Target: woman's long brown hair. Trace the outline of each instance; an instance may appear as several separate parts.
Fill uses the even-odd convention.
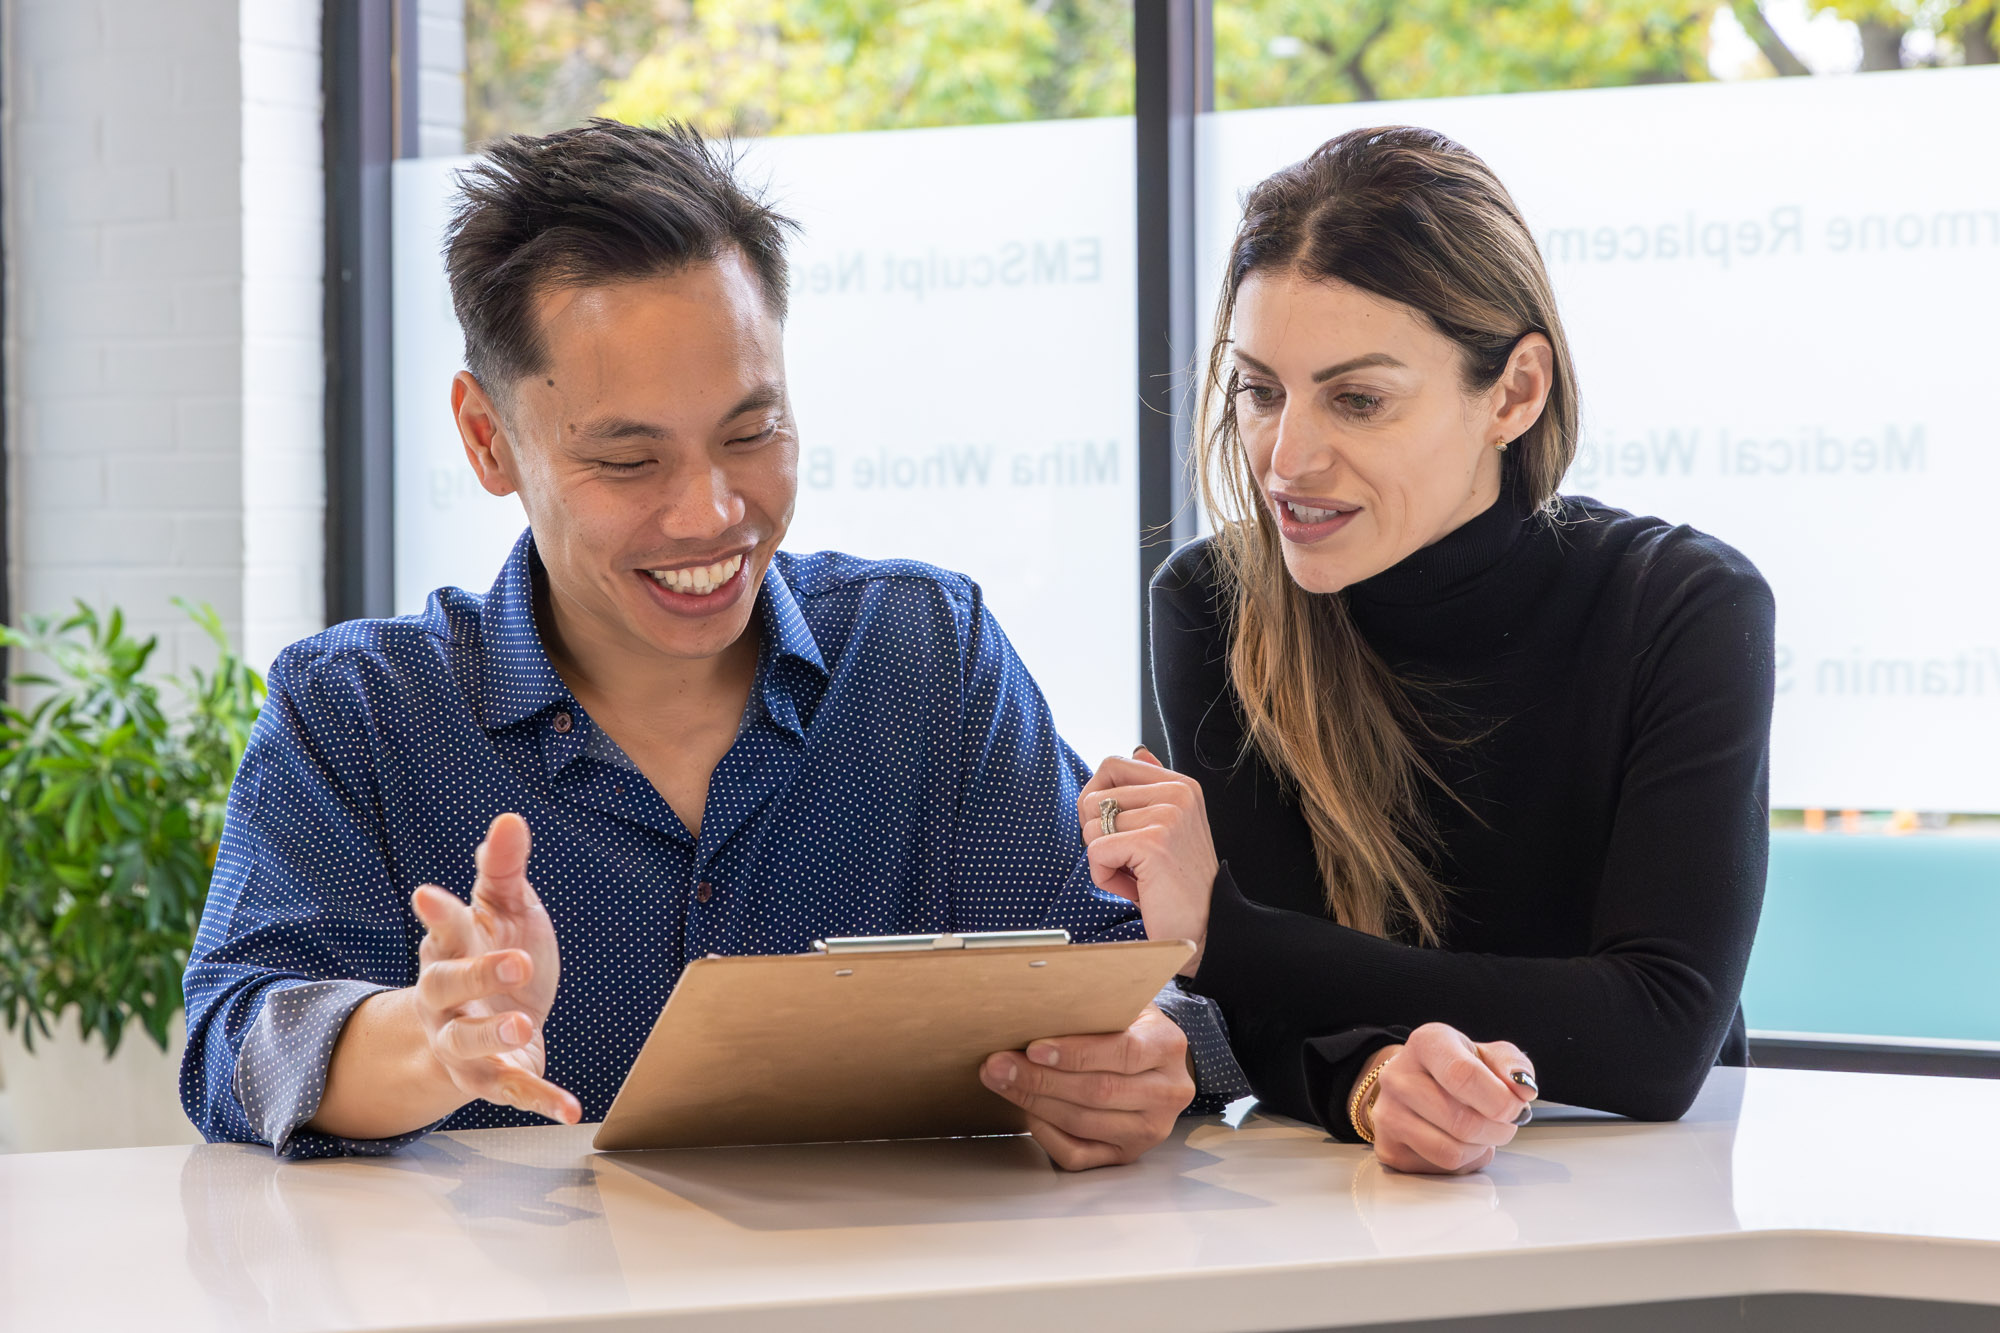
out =
[[[1413,702],[1419,686],[1398,679],[1355,629],[1344,593],[1315,594],[1298,587],[1285,567],[1278,530],[1242,447],[1228,344],[1237,294],[1250,273],[1272,271],[1343,283],[1415,310],[1463,350],[1465,391],[1477,394],[1497,382],[1517,341],[1532,331],[1547,336],[1554,354],[1552,385],[1541,417],[1505,454],[1511,488],[1535,507],[1548,506],[1575,453],[1578,411],[1572,363],[1548,278],[1533,237],[1504,187],[1485,163],[1455,141],[1423,128],[1385,127],[1344,133],[1251,190],[1233,246],[1198,407],[1197,467],[1201,496],[1214,524],[1229,616],[1229,674],[1247,723],[1247,741],[1297,797],[1309,826],[1330,914],[1351,929],[1428,944],[1439,943],[1445,891],[1430,867],[1433,830],[1424,787],[1444,787],[1417,742],[1443,739]]]

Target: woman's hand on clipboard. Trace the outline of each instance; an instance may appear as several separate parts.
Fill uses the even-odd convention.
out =
[[[1062,1037],[1032,1042],[1025,1052],[1000,1052],[990,1056],[980,1070],[983,1083],[991,1090],[1027,1111],[1032,1136],[1062,1169],[1077,1170],[1132,1162],[1165,1139],[1195,1094],[1183,1031],[1155,1007],[1149,1006],[1124,1033]]]
[[[1143,745],[1129,758],[1114,756],[1103,761],[1082,791],[1078,805],[1091,876],[1097,887],[1138,904],[1149,939],[1187,939],[1195,950],[1181,974],[1194,976],[1203,954],[1212,892],[1219,867],[1201,789],[1194,779],[1165,768]]]

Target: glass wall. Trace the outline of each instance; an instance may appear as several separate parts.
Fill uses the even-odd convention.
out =
[[[1060,729],[1093,762],[1138,740],[1137,526],[1132,74],[1129,10],[1095,0],[1041,6],[1003,0],[947,5],[824,3],[472,0],[468,8],[467,136],[548,130],[601,114],[640,124],[677,116],[740,142],[747,170],[801,226],[787,338],[788,376],[801,431],[800,501],[787,547],[924,559],[974,577],[1048,698]],[[437,252],[458,160],[429,158],[396,165],[397,603],[406,612],[442,583],[484,589],[523,522],[516,504],[481,492],[461,456],[445,395],[461,351]]]
[[[1564,489],[1708,530],[1749,554],[1774,586],[1779,604],[1778,694],[1773,737],[1773,856],[1766,913],[1744,1000],[1752,1028],[2000,1041],[2000,989],[1992,986],[2000,895],[2000,610],[1990,498],[2000,487],[2000,439],[1991,405],[2000,338],[1990,314],[2000,306],[2000,88],[1991,5],[1893,6],[1601,3],[1583,23],[1574,4],[1307,4],[1260,0],[1215,5],[1216,105],[1200,129],[1202,273],[1212,302],[1242,190],[1346,128],[1407,122],[1442,130],[1483,155],[1509,186],[1543,248],[1576,355],[1585,419],[1581,452]]]
[[[2000,921],[2000,618],[1987,499],[2000,488],[2000,440],[1991,410],[2000,302],[1999,5],[1888,0],[1521,0],[1479,6],[1432,0],[1216,0],[1212,20],[1215,106],[1197,129],[1199,300],[1210,303],[1241,190],[1345,128],[1402,121],[1441,128],[1486,157],[1509,184],[1543,246],[1578,356],[1586,430],[1567,489],[1704,528],[1748,552],[1775,586],[1781,610],[1771,885],[1745,999],[1752,1028],[2000,1042],[1992,947]],[[558,128],[597,113],[640,122],[676,115],[739,138],[754,172],[803,223],[787,350],[804,451],[792,547],[920,557],[976,577],[1085,757],[1129,748],[1138,726],[1133,56],[1131,6],[1111,0],[467,0],[467,139]],[[396,206],[397,599],[406,611],[444,582],[483,588],[522,523],[516,506],[480,493],[460,456],[444,393],[460,352],[436,255],[455,159],[398,163]]]

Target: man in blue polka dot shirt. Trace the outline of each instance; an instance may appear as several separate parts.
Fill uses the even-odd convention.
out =
[[[530,525],[486,596],[441,589],[418,617],[348,623],[285,650],[236,784],[207,908],[188,970],[183,1104],[210,1139],[265,1142],[291,1157],[385,1152],[430,1130],[602,1118],[685,963],[706,953],[800,952],[819,936],[1054,927],[1099,940],[1143,933],[1132,905],[1092,886],[1077,815],[1085,769],[1055,733],[1043,700],[969,580],[921,564],[780,552],[796,496],[797,444],[786,395],[782,341],[787,223],[747,192],[696,133],[595,123],[570,132],[497,142],[464,177],[447,256],[469,369],[454,378],[451,401],[470,466],[489,493],[519,496]],[[1244,1090],[1212,1008],[1170,990],[1123,1035],[1052,1037],[986,1061],[987,1086],[1027,1108],[1033,1132],[1056,1162],[1073,1169],[1131,1160],[1165,1137],[1201,1083],[1207,1106]]]

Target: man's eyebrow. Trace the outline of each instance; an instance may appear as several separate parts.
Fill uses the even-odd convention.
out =
[[[1407,368],[1407,364],[1386,353],[1377,352],[1359,356],[1315,372],[1311,377],[1314,384],[1322,383],[1353,370],[1374,366],[1397,368]],[[1237,350],[1233,354],[1237,361],[1248,365],[1256,371],[1278,378],[1277,373],[1268,366],[1247,353]]]
[[[660,440],[670,437],[671,431],[661,425],[618,416],[611,416],[594,420],[575,429],[577,434],[590,438],[602,440],[616,440],[637,437]]]
[[[618,440],[632,438],[663,440],[671,438],[673,433],[669,428],[658,424],[620,416],[609,416],[595,419],[575,428],[574,434],[597,440]],[[723,414],[720,420],[725,424],[746,413],[771,407],[783,402],[784,392],[782,385],[766,384],[754,388]]]
[[[776,383],[765,383],[754,388],[721,416],[720,423],[725,424],[746,413],[770,408],[783,403],[785,395],[783,385]]]

